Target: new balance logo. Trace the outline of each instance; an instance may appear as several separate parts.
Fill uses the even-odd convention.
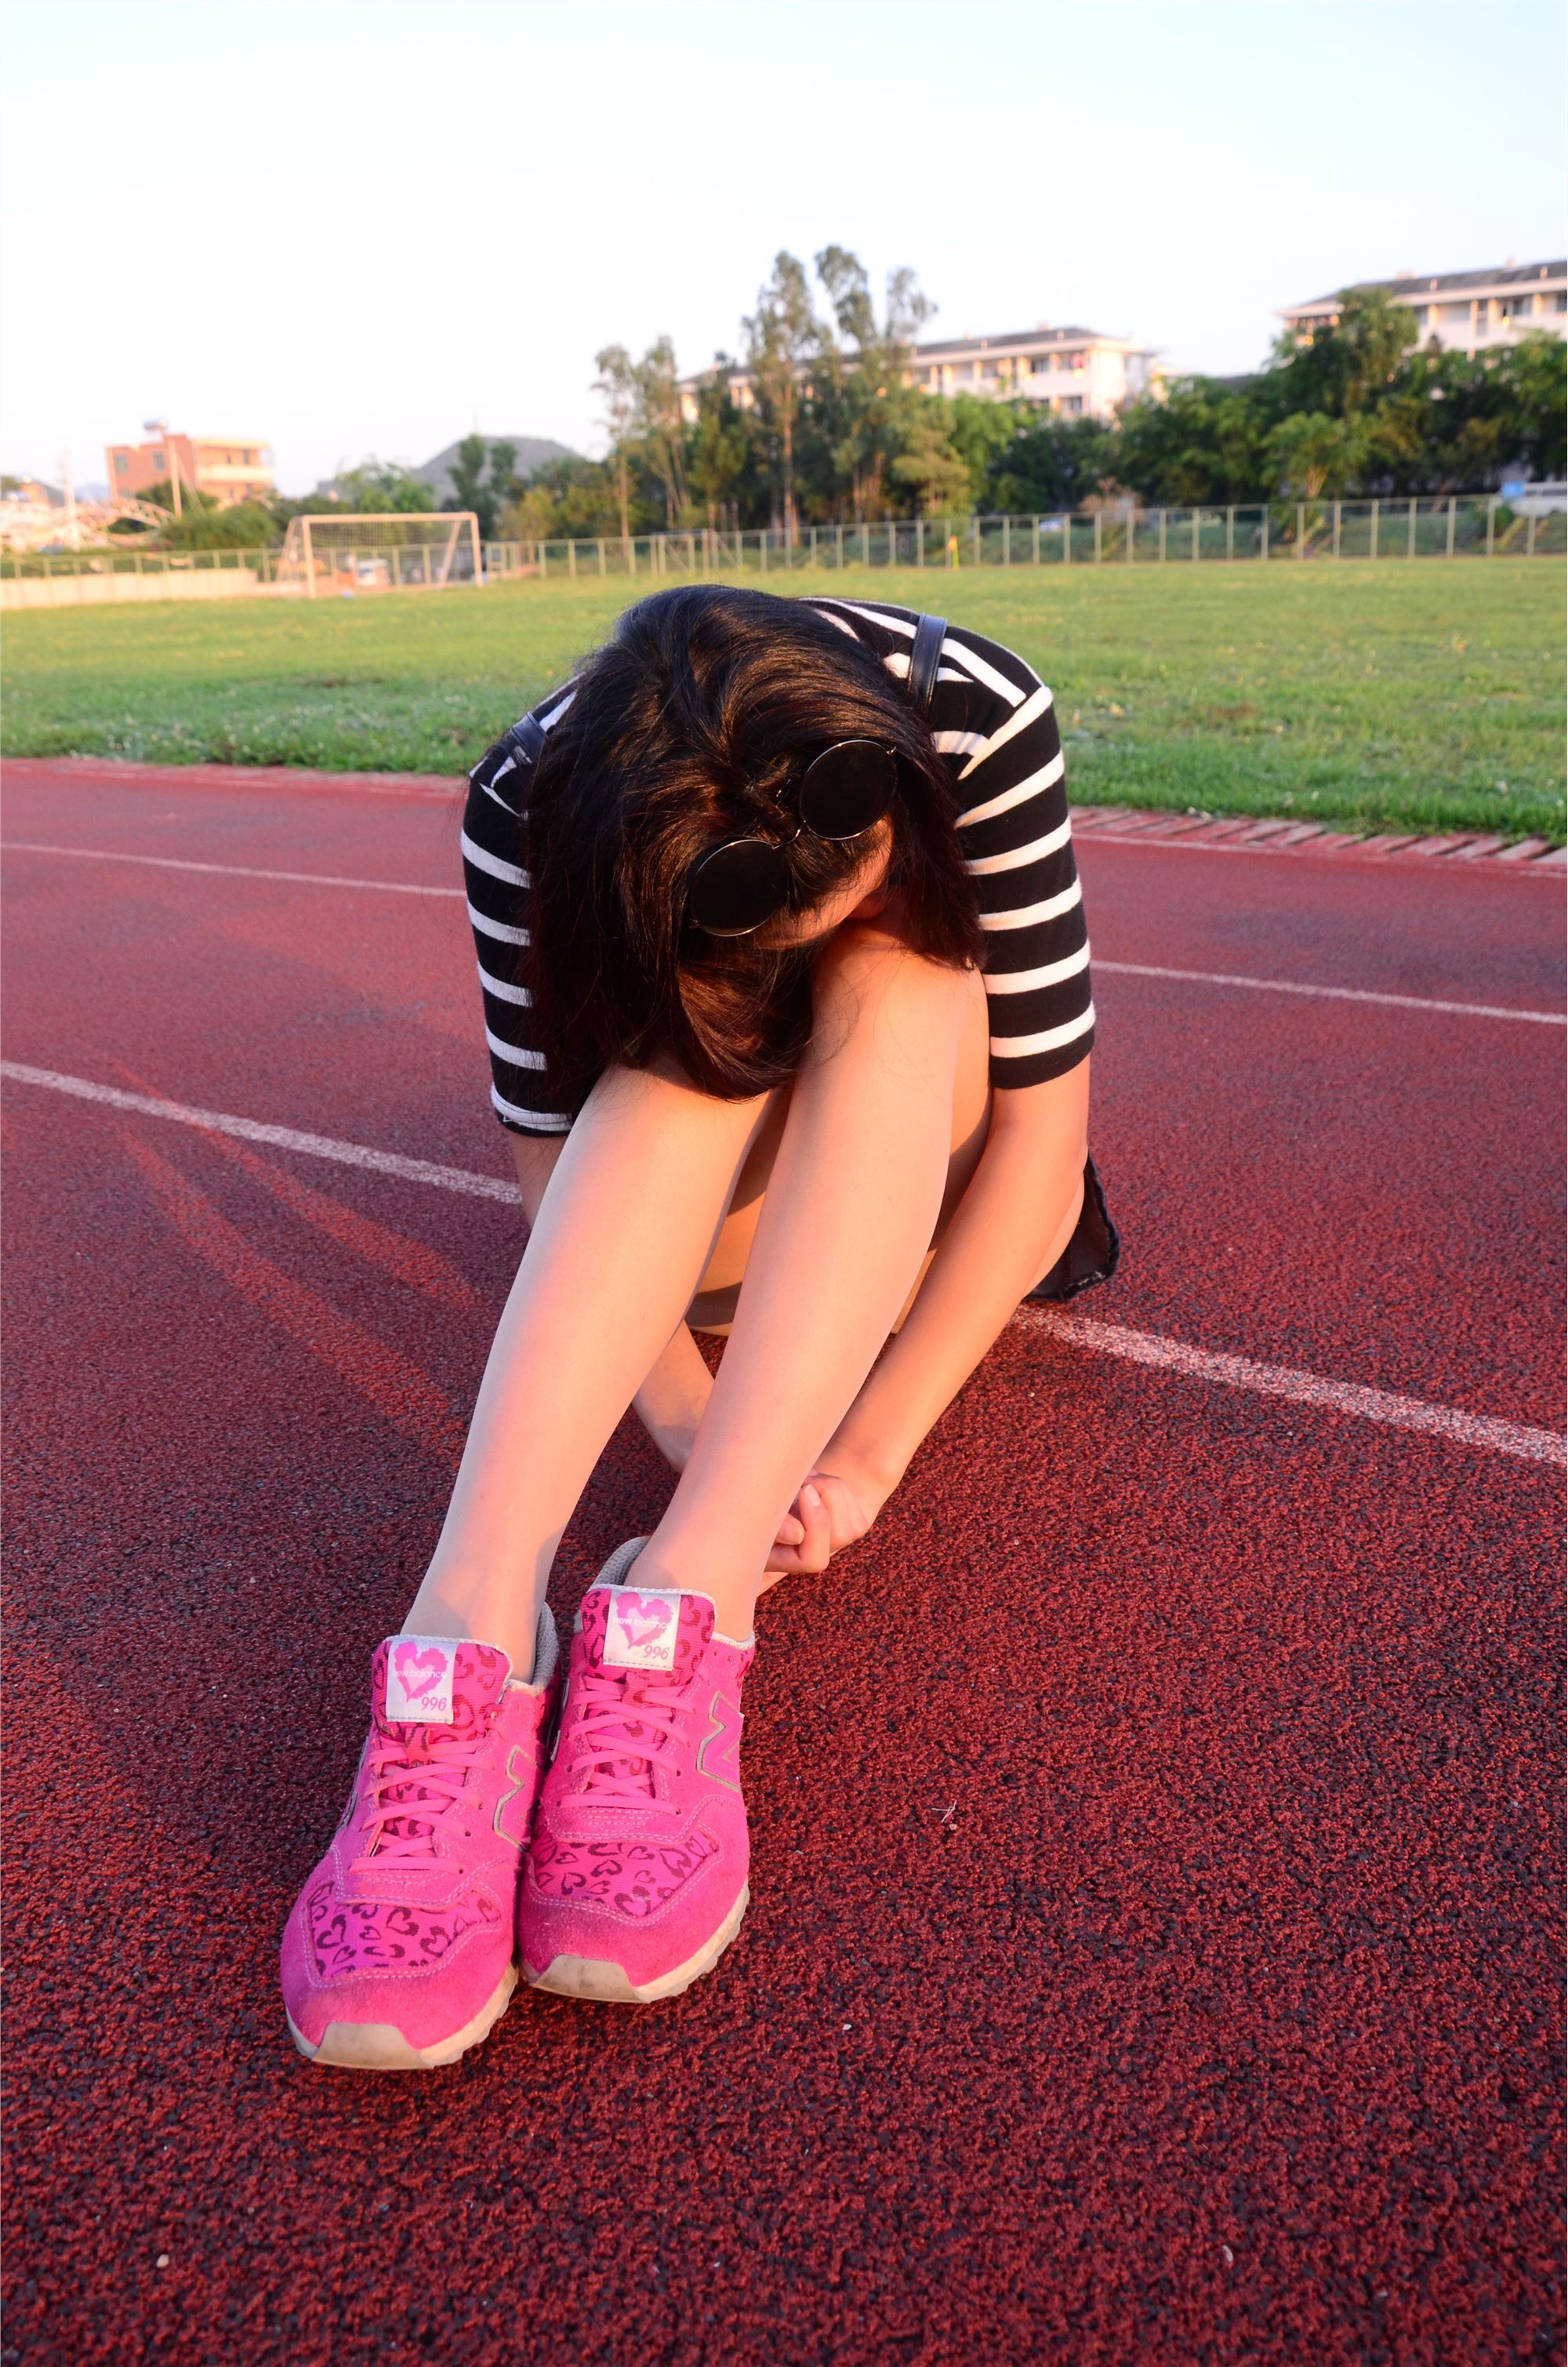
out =
[[[739,1793],[739,1752],[743,1719],[742,1714],[716,1689],[709,1706],[710,1728],[697,1750],[696,1770],[714,1783]]]

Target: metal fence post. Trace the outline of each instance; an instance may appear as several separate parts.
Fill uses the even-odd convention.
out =
[[[1227,562],[1235,561],[1235,505],[1228,505],[1226,512],[1226,555]]]
[[[1032,521],[1032,563],[1038,568],[1041,562],[1041,518],[1036,515]]]
[[[1194,505],[1192,512],[1191,527],[1191,547],[1190,557],[1193,563],[1199,563],[1201,553],[1201,512],[1200,506]]]
[[[1162,564],[1167,561],[1168,510],[1162,506],[1158,514],[1158,562]]]
[[[1337,497],[1333,504],[1332,532],[1332,556],[1335,561],[1339,561],[1341,554],[1341,516],[1342,502]]]
[[[1413,560],[1416,554],[1416,501],[1413,496],[1409,503],[1409,506],[1406,557]]]
[[[1450,495],[1447,527],[1446,556],[1451,559],[1454,555],[1456,514],[1456,496]],[[1533,519],[1530,538],[1530,546],[1533,552]]]
[[[1094,560],[1096,564],[1100,564],[1102,558],[1102,512],[1097,509],[1093,515],[1094,535]]]
[[[1128,564],[1134,563],[1136,517],[1135,506],[1130,506],[1126,515],[1125,530],[1126,536],[1125,560]]]
[[[1305,504],[1297,503],[1297,533],[1296,554],[1298,560],[1304,558],[1305,547]]]
[[[1485,554],[1489,558],[1494,555],[1496,496],[1490,496],[1487,501]]]
[[[1262,513],[1260,541],[1260,558],[1263,562],[1267,563],[1269,554],[1269,538],[1270,513],[1269,505],[1265,503]]]
[[[861,561],[863,567],[869,568],[870,563],[869,553],[869,525],[863,520],[860,527]]]
[[[1010,515],[1005,515],[1002,523],[1002,564],[1005,568],[1010,565]]]
[[[1380,501],[1375,498],[1371,501],[1370,529],[1370,558],[1375,561],[1379,556]]]
[[[971,535],[973,561],[977,567],[981,561],[981,542],[979,516],[977,513],[973,515],[971,523]]]
[[[924,530],[924,519],[922,515],[916,519],[917,566],[923,570],[925,562]]]

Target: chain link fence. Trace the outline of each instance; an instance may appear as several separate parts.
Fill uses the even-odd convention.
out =
[[[1527,513],[1500,496],[1479,494],[1388,500],[1326,500],[1176,508],[1108,505],[1090,511],[804,527],[791,536],[779,529],[716,530],[538,541],[491,541],[482,546],[482,583],[606,577],[773,576],[844,569],[1108,566],[1562,556],[1568,548],[1568,513],[1532,502]],[[136,550],[0,554],[0,603],[9,606],[103,600],[261,594],[287,596],[435,588],[427,557],[392,543],[359,548],[309,587],[290,578],[277,549],[157,552]]]
[[[1568,518],[1562,510],[1525,515],[1499,497],[1482,494],[1387,500],[1325,500],[1177,508],[1106,505],[1091,512],[911,520],[744,531],[706,529],[629,537],[486,543],[484,549],[487,581],[520,576],[764,574],[847,568],[1103,565],[1561,555],[1568,547]]]

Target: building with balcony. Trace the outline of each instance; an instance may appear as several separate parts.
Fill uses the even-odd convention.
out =
[[[1158,377],[1154,351],[1125,339],[1082,328],[1041,326],[1016,334],[931,341],[913,346],[902,379],[930,393],[951,396],[961,391],[993,400],[1026,400],[1058,416],[1110,418],[1124,402],[1149,391]],[[731,394],[740,408],[750,408],[752,394],[750,372],[738,367],[728,373]],[[696,418],[698,391],[711,372],[681,381],[682,413],[689,421]],[[821,364],[802,365],[803,378]]]
[[[1154,352],[1129,340],[1078,327],[1040,327],[1013,334],[931,341],[915,346],[907,379],[930,392],[946,395],[966,392],[994,399],[1027,400],[1057,415],[1110,418],[1124,402],[1148,392],[1156,376]]]
[[[1521,265],[1510,261],[1497,268],[1435,275],[1404,272],[1389,280],[1355,283],[1357,290],[1379,290],[1414,312],[1418,342],[1469,355],[1514,343],[1523,334],[1544,332],[1562,337],[1568,334],[1568,263],[1562,260]],[[1315,331],[1337,323],[1343,290],[1281,309],[1280,315],[1299,336],[1309,340]]]
[[[183,489],[199,491],[225,507],[254,499],[269,499],[275,489],[269,447],[252,440],[173,435],[141,444],[106,447],[111,496],[140,497],[158,483],[169,481],[175,468]]]

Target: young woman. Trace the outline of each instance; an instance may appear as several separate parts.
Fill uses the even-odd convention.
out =
[[[499,1117],[511,1138],[530,1237],[492,1347],[442,1536],[403,1628],[374,1655],[370,1730],[344,1820],[287,1925],[281,1969],[290,2030],[318,2063],[408,2069],[451,2062],[492,2027],[517,1980],[579,1998],[645,2003],[683,1990],[735,1937],[749,1897],[739,1710],[758,1591],[865,1535],[933,1423],[1026,1295],[1066,1296],[1110,1274],[1117,1247],[1085,1144],[1093,1005],[1051,693],[1016,655],[974,634],[886,606],[704,586],[660,593],[633,607],[581,672],[494,747],[472,775],[463,847]],[[658,1526],[617,1549],[584,1598],[563,1670],[545,1590],[560,1535],[628,1402],[680,1477]],[[729,1333],[715,1379],[692,1331]]]

